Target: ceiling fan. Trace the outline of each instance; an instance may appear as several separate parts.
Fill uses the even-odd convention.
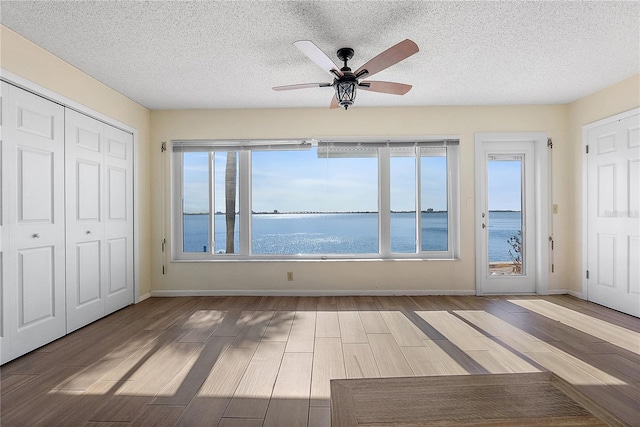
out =
[[[348,67],[347,62],[354,56],[354,50],[350,48],[342,48],[337,50],[337,56],[345,65],[340,69],[325,53],[312,42],[307,40],[298,41],[293,44],[310,59],[323,69],[331,74],[334,78],[333,83],[307,83],[273,87],[273,90],[279,91],[317,87],[334,87],[335,95],[331,101],[330,108],[343,107],[345,110],[354,103],[357,89],[390,94],[403,95],[409,91],[412,86],[400,83],[381,81],[359,81],[371,76],[405,59],[419,51],[418,46],[412,40],[406,39],[391,47],[370,60],[354,72]]]

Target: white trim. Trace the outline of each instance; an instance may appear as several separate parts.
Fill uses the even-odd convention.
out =
[[[575,297],[581,299],[585,299],[586,301],[586,298],[584,298],[583,294],[579,292],[571,290],[567,290],[567,294]]]
[[[388,258],[392,257],[391,244],[391,215],[390,172],[391,168],[390,161],[390,149],[386,147],[378,149],[378,213],[378,253],[381,258]]]
[[[560,295],[569,294],[570,290],[565,288],[566,289],[552,289],[548,291],[548,295]]]
[[[503,132],[493,133],[477,132],[475,136],[475,179],[476,183],[475,190],[475,205],[476,267],[476,285],[477,295],[484,295],[482,284],[483,266],[478,258],[481,253],[482,232],[481,228],[482,220],[481,215],[484,210],[482,199],[482,187],[479,183],[485,179],[481,165],[484,161],[482,148],[483,142],[501,142],[532,141],[534,145],[534,185],[536,234],[535,241],[536,252],[535,279],[535,290],[537,295],[545,295],[549,293],[548,285],[549,281],[549,199],[547,194],[549,186],[547,143],[547,134],[543,132]]]
[[[252,157],[250,151],[239,151],[237,162],[238,196],[238,204],[239,212],[253,212],[252,199]],[[239,228],[239,246],[238,253],[247,258],[252,251],[252,215],[246,215],[238,214]]]
[[[11,72],[4,69],[0,68],[0,80],[4,81],[39,96],[93,118],[107,124],[118,128],[129,133],[136,133],[137,129],[94,110],[86,106],[49,89],[39,85]]]
[[[177,213],[176,205],[179,204],[181,210],[183,202],[181,199],[183,183],[182,176],[183,153],[174,153],[172,147],[172,143],[169,142],[167,151],[169,158],[169,179],[170,183],[169,200],[170,205],[169,220],[171,227],[169,234],[170,247],[169,262],[174,261],[174,254],[182,252],[182,248],[179,247],[183,240],[176,237],[183,235],[181,216]],[[166,211],[167,207],[163,205],[162,210]],[[181,158],[176,159],[177,155]],[[165,244],[165,250],[168,248]],[[166,233],[164,229],[162,233]]]
[[[582,205],[582,210],[583,214],[582,221],[582,251],[581,268],[579,273],[581,277],[582,287],[582,293],[579,298],[588,300],[588,284],[586,276],[586,272],[588,268],[588,176],[588,156],[586,152],[587,141],[587,134],[589,130],[617,121],[640,114],[640,107],[635,108],[582,126]]]
[[[140,302],[139,289],[139,280],[140,274],[139,267],[140,251],[139,232],[141,225],[141,221],[138,202],[139,198],[138,159],[139,154],[138,133],[137,129],[94,110],[88,107],[49,89],[4,69],[0,67],[0,80],[25,90],[39,96],[93,118],[111,126],[132,134],[133,138],[133,183],[134,187],[133,191],[134,241],[134,270],[133,299],[134,303]]]
[[[172,297],[195,296],[471,296],[475,295],[475,290],[368,290],[267,290],[245,290],[232,289],[228,290],[159,290],[151,291],[151,297]]]
[[[582,293],[572,290],[564,288],[565,289],[556,289],[550,290],[548,291],[548,295],[569,295],[580,299],[584,299]]]
[[[146,293],[140,296],[139,301],[140,302],[141,302],[147,299],[152,297],[151,293],[149,292],[150,293]]]
[[[461,241],[460,243],[461,227],[460,214],[461,210],[460,195],[460,152],[459,146],[450,146],[447,152],[447,170],[448,176],[447,191],[449,200],[448,207],[448,220],[449,224],[453,224],[453,227],[449,226],[449,249],[452,259],[461,259]]]

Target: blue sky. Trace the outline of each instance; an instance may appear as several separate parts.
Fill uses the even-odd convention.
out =
[[[507,160],[497,160],[495,161],[489,161],[487,166],[488,180],[488,204],[489,210],[508,210],[521,211],[521,161]]]
[[[271,212],[275,210],[282,212],[315,211],[321,212],[378,211],[378,167],[376,158],[318,159],[316,149],[302,151],[255,151],[252,156],[252,210],[258,212]],[[520,182],[513,176],[519,176],[519,162],[505,161],[493,161],[489,167],[489,209],[519,210]],[[208,153],[184,153],[184,172],[185,176],[184,201],[185,213],[208,212]],[[422,157],[421,171],[422,209],[446,210],[446,157]],[[408,157],[391,157],[391,210],[415,210],[415,159]],[[217,152],[215,158],[215,211],[224,211],[224,175],[227,153]]]

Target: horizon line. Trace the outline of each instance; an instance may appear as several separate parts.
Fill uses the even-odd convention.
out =
[[[274,210],[276,211],[252,211],[252,214],[259,215],[284,215],[291,214],[295,215],[304,214],[378,214],[378,211],[281,211]],[[209,215],[209,212],[183,212],[183,215]],[[422,210],[421,213],[446,213],[448,210]],[[517,212],[522,212],[518,210],[509,210],[500,209],[496,210],[489,210],[489,212],[511,212],[515,213]],[[391,210],[391,213],[416,213],[416,210],[407,211],[409,210]],[[225,212],[218,211],[213,214],[215,215],[225,215]],[[237,216],[240,212],[236,212]]]

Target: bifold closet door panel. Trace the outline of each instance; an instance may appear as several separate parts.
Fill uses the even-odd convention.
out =
[[[67,221],[67,331],[71,332],[114,311],[133,303],[133,151],[133,139],[132,135],[80,113],[67,109],[66,120],[66,173]]]
[[[104,241],[105,234],[104,209],[104,164],[105,139],[103,123],[67,108],[65,121],[66,137],[66,200],[67,252],[66,267],[67,333],[75,330],[104,316],[105,312],[104,305],[106,281],[106,257]]]
[[[1,363],[4,363],[60,337],[66,333],[65,314],[65,248],[64,177],[64,107],[11,85],[2,82],[2,204],[7,218],[3,218],[2,295],[2,344],[0,352]]]
[[[110,313],[133,303],[134,258],[133,253],[133,138],[131,134],[105,124],[105,134],[106,146],[104,159],[105,179],[105,242],[106,261],[105,313]]]
[[[4,118],[2,112],[6,107],[4,103],[8,96],[4,93],[8,91],[8,86],[3,83],[0,87],[0,354],[3,344],[3,318],[4,308],[2,304],[4,295],[3,296],[4,283],[8,283],[6,277],[6,271],[4,263],[4,248],[8,248],[8,227],[5,226],[7,215],[7,200],[5,200],[8,193],[7,180],[4,175],[5,168],[4,146],[2,140],[3,134],[2,125]]]

